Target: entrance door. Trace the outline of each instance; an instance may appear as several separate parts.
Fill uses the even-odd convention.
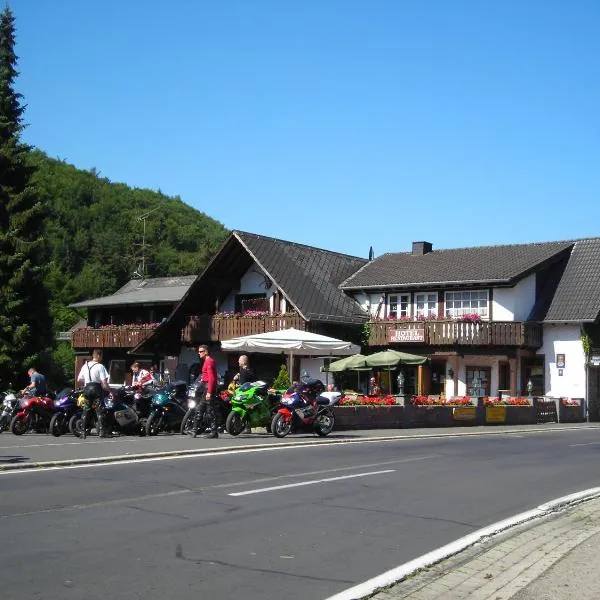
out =
[[[490,396],[490,390],[491,368],[489,367],[468,366],[466,369],[466,375],[467,395],[479,397],[484,396]]]
[[[430,395],[440,395],[445,394],[445,379],[446,363],[436,362],[432,362],[431,366],[431,370]]]

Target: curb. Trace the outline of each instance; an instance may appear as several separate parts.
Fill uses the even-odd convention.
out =
[[[370,579],[327,598],[324,600],[361,600],[405,579],[418,571],[455,555],[483,540],[491,538],[510,529],[531,521],[540,520],[554,512],[600,497],[600,487],[596,487],[552,500],[537,507],[487,526],[463,537]]]
[[[528,428],[477,431],[443,432],[430,433],[411,435],[401,434],[369,437],[360,439],[350,438],[337,439],[319,438],[312,440],[303,440],[245,445],[189,449],[109,456],[46,461],[30,463],[0,464],[0,472],[28,470],[85,465],[140,461],[153,459],[224,453],[236,451],[241,452],[250,452],[256,450],[263,450],[294,447],[343,444],[373,443],[391,441],[399,441],[491,435],[508,435],[582,429],[589,429],[589,426],[571,426],[565,427],[555,427],[551,429],[528,426]]]

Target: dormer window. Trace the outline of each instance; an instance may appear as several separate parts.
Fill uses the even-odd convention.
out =
[[[387,318],[394,320],[395,319],[405,318],[410,316],[410,296],[407,294],[402,294],[398,295],[388,295],[387,312]]]
[[[476,314],[483,318],[489,317],[488,304],[488,290],[467,290],[468,291],[445,292],[445,316],[452,318],[459,318],[471,314]]]
[[[437,293],[420,293],[415,295],[415,315],[417,318],[422,317],[433,317],[437,316],[437,299],[438,301]]]

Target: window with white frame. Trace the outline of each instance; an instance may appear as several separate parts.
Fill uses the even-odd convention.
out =
[[[437,299],[438,301],[437,293],[422,293],[418,294],[415,294],[415,317],[424,317],[437,316]]]
[[[404,317],[409,317],[409,304],[410,298],[409,294],[401,294],[397,295],[388,295],[387,316],[390,319],[398,319]]]
[[[445,292],[445,308],[446,316],[455,318],[470,314],[476,314],[484,318],[488,317],[488,290],[467,290],[467,291]]]

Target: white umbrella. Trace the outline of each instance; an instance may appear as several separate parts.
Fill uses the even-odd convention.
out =
[[[352,343],[334,338],[291,328],[289,329],[235,338],[221,342],[221,349],[229,351],[275,353],[288,352],[290,357],[290,374],[292,373],[293,355],[316,356],[342,356],[355,354],[360,352],[360,347]]]

